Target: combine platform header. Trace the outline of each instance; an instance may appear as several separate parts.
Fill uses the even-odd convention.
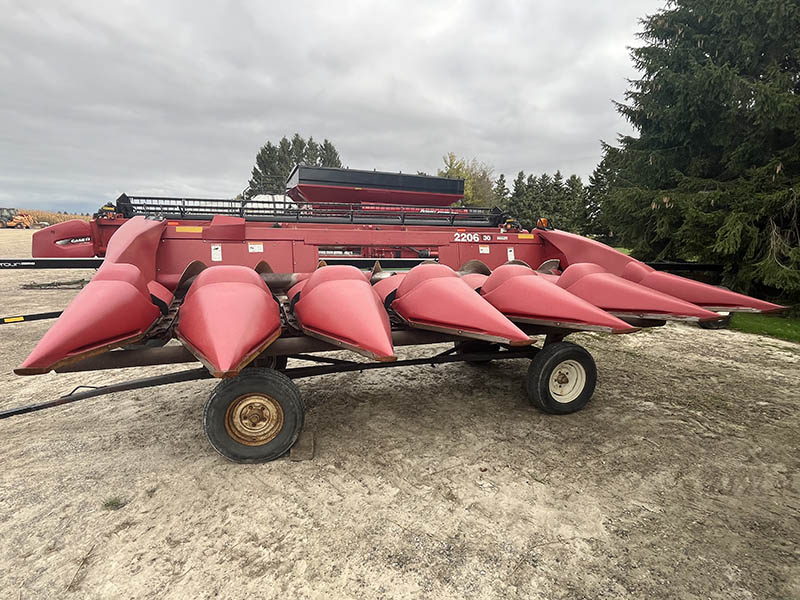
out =
[[[423,175],[413,175],[400,173],[306,166],[299,165],[294,168],[287,181],[288,195],[297,202],[324,203],[363,203],[392,204],[418,206],[449,206],[463,198],[464,192],[464,180]]]

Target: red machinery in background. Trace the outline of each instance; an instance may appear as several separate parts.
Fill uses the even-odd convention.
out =
[[[205,405],[205,430],[212,445],[227,458],[245,462],[271,460],[286,452],[298,437],[303,421],[303,405],[292,379],[333,372],[464,361],[476,364],[508,358],[529,358],[528,393],[531,402],[547,412],[563,414],[581,409],[593,394],[597,370],[588,351],[563,339],[575,331],[628,333],[674,320],[715,321],[719,311],[774,311],[783,307],[654,269],[596,241],[546,227],[527,231],[497,209],[453,206],[463,197],[463,181],[424,176],[298,166],[291,174],[287,197],[243,200],[210,200],[123,196],[89,222],[73,221],[49,227],[33,234],[33,257],[63,259],[104,257],[97,274],[71,303],[16,372],[21,375],[199,361],[205,367],[72,394],[49,403],[2,412],[3,417],[106,393],[208,377],[224,378]],[[395,346],[453,342],[452,348],[425,358],[398,360]],[[318,356],[317,352],[346,348],[368,358],[368,362]],[[288,366],[288,357],[312,362],[313,366]],[[539,335],[545,336],[541,347],[532,345]]]

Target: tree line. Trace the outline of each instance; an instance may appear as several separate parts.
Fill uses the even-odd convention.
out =
[[[458,158],[454,152],[443,156],[443,167],[437,170],[437,176],[464,179],[465,185],[463,204],[468,206],[501,207],[527,228],[534,227],[539,217],[548,217],[556,227],[584,235],[592,232],[591,212],[587,207],[588,190],[579,176],[571,175],[565,179],[559,171],[551,175],[544,173],[539,176],[519,173],[509,189],[502,173],[495,181],[493,167],[476,159]],[[307,140],[296,132],[290,139],[285,136],[276,144],[268,142],[259,150],[245,194],[247,198],[265,194],[280,194],[284,192],[286,181],[295,165],[300,164],[325,167],[342,167],[340,155],[332,141],[326,139],[319,145],[311,136]]]
[[[494,168],[487,163],[474,159],[458,158],[455,153],[449,153],[443,157],[444,166],[437,171],[438,176],[465,179],[464,205],[502,208],[527,228],[534,227],[540,217],[548,217],[555,227],[583,235],[593,233],[592,211],[589,206],[589,190],[579,176],[572,174],[565,178],[559,170],[553,174],[543,173],[538,176],[520,171],[510,186],[502,173],[494,180]]]

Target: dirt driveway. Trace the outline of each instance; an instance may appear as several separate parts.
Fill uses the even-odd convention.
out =
[[[527,404],[523,390],[526,361],[475,367],[460,364],[334,375],[298,381],[308,407],[307,429],[314,432],[317,449],[314,460],[249,466],[228,463],[210,448],[202,431],[200,411],[214,384],[206,381],[114,395],[0,422],[0,596],[4,598],[705,598],[721,599],[800,598],[800,414],[800,346],[786,342],[728,331],[705,331],[682,324],[625,336],[573,336],[596,356],[600,377],[594,400],[580,413],[563,417],[545,416]],[[0,408],[50,399],[79,385],[106,383],[103,373],[17,377],[11,374],[49,324],[0,325]],[[0,271],[3,315],[62,308],[76,290],[21,290],[23,282],[89,277],[92,272]],[[0,257],[28,253],[30,232],[0,231]],[[141,374],[130,371],[107,375],[117,381]],[[411,348],[404,355],[420,354],[427,349]]]

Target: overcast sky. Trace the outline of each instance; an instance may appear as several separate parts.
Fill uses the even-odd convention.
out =
[[[623,99],[627,78],[635,76],[626,47],[636,44],[637,19],[662,7],[664,0],[567,1],[347,2],[100,1],[59,3],[0,0],[0,205],[90,211],[122,192],[232,197],[246,186],[258,147],[294,133],[333,140],[346,166],[369,169],[435,172],[448,151],[487,162],[510,179],[519,171],[577,173],[586,179],[600,158],[600,142],[630,131],[610,102]]]

